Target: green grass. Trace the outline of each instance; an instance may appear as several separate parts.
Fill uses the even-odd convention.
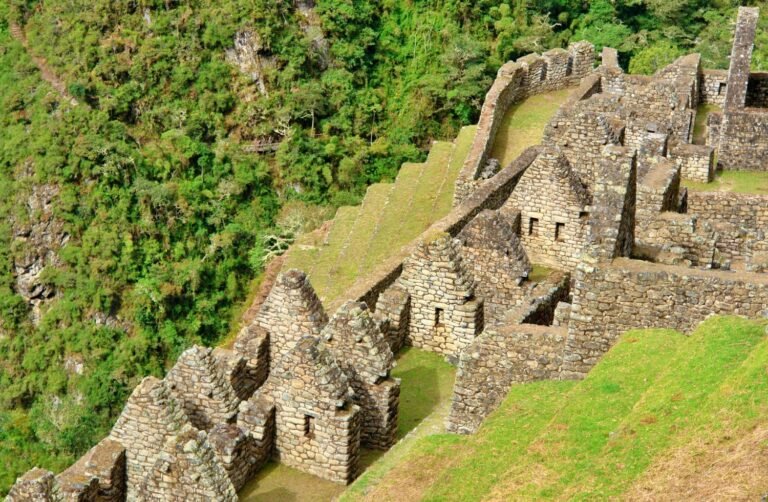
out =
[[[518,492],[523,497],[546,497],[588,500],[596,498],[603,499],[620,495],[636,477],[648,467],[655,456],[667,446],[673,431],[686,429],[690,424],[690,418],[731,372],[737,369],[764,335],[764,326],[758,323],[731,317],[711,319],[701,325],[679,348],[673,358],[655,358],[666,364],[638,372],[651,382],[638,400],[633,396],[631,410],[621,409],[621,420],[596,434],[586,430],[575,431],[571,448],[543,458],[547,469],[556,473],[543,485],[528,484]],[[594,405],[586,400],[581,400],[582,407]],[[583,417],[587,415],[584,409],[578,414]],[[551,430],[546,440],[552,440]]]
[[[523,152],[526,148],[538,144],[542,139],[544,128],[549,121],[562,104],[566,101],[572,89],[563,89],[533,96],[511,106],[502,120],[491,151],[490,157],[498,159],[502,168],[507,165]]]
[[[702,145],[706,143],[707,126],[706,125],[708,114],[712,112],[718,112],[722,109],[718,105],[712,104],[700,104],[697,109],[694,125],[693,138],[693,143]]]
[[[749,194],[768,194],[768,172],[764,171],[739,171],[727,170],[718,172],[712,182],[708,183],[702,183],[683,180],[682,185],[692,191],[722,191]]]
[[[400,352],[397,361],[397,365],[392,372],[392,377],[401,379],[400,408],[399,412],[397,438],[404,437],[428,416],[434,412],[440,404],[448,402],[452,394],[455,372],[455,368],[446,362],[443,357],[437,354],[418,349],[407,347]]]
[[[541,282],[547,279],[552,273],[553,269],[543,265],[537,264],[532,264],[531,272],[529,273],[528,280],[532,282]]]
[[[454,182],[460,171],[471,147],[477,128],[476,126],[467,126],[462,128],[455,141],[455,147],[448,168],[442,188],[435,201],[432,217],[435,221],[450,212],[453,203],[454,189]]]
[[[627,332],[582,382],[540,382],[514,386],[498,410],[492,413],[475,435],[462,437],[440,434],[423,437],[387,471],[365,482],[365,490],[354,487],[343,494],[343,500],[373,499],[392,500],[596,500],[637,498],[631,490],[650,490],[670,474],[667,464],[677,469],[697,469],[705,479],[711,465],[696,466],[696,460],[716,446],[745,437],[761,426],[768,430],[768,378],[764,375],[768,366],[768,342],[764,333],[766,322],[732,317],[714,317],[703,323],[688,337],[669,330],[639,330]],[[688,465],[670,464],[670,460],[682,461]],[[768,448],[760,442],[755,448]]]

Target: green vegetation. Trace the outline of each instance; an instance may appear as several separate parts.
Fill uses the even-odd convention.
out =
[[[570,93],[569,88],[533,96],[510,107],[500,125],[491,152],[490,156],[499,160],[501,168],[506,166],[521,154],[526,148],[538,144],[543,136],[544,128],[555,113],[566,100]]]
[[[193,343],[216,344],[232,330],[231,322],[268,257],[280,252],[299,234],[316,227],[324,214],[340,208],[326,247],[318,233],[302,237],[296,262],[326,284],[330,298],[449,209],[453,177],[471,139],[461,128],[475,122],[485,94],[499,65],[509,59],[582,39],[617,47],[625,66],[637,55],[636,71],[651,71],[676,51],[701,51],[704,67],[726,67],[735,2],[602,0],[490,1],[320,0],[306,17],[291,1],[208,0],[119,2],[103,0],[11,0],[0,5],[0,466],[0,494],[19,474],[34,465],[60,470],[105,434],[134,385],[146,374],[161,375],[181,351]],[[21,240],[14,240],[13,225],[27,223],[26,198],[37,183],[55,185],[61,194],[53,202],[53,215],[69,237],[57,267],[49,267],[41,276],[59,292],[36,325],[31,323],[29,305],[15,290],[14,261],[27,253]],[[244,29],[254,34],[266,62],[260,73],[263,89],[225,59],[236,34]],[[398,179],[381,216],[374,213],[388,187],[373,188],[369,208],[342,208],[359,203],[369,185]],[[754,69],[768,67],[767,16],[758,30]],[[69,374],[63,365],[69,357],[84,362],[84,374]],[[438,142],[424,164],[426,151],[435,140],[450,140],[460,134],[454,148]],[[277,151],[251,152],[254,143],[275,145]],[[365,257],[354,263],[339,259],[352,253]],[[420,212],[406,219],[412,200]],[[10,35],[26,36],[28,49]],[[352,239],[360,227],[366,239]],[[449,170],[430,168],[447,161]]]
[[[700,104],[697,109],[697,112],[694,124],[693,141],[694,144],[706,144],[707,124],[707,118],[710,112],[718,112],[722,109],[718,105],[712,104]]]
[[[768,172],[760,171],[735,171],[727,170],[717,172],[713,181],[709,183],[703,183],[684,180],[681,185],[693,191],[722,191],[749,194],[768,194]]]
[[[541,382],[514,386],[499,409],[489,417],[475,436],[465,437],[438,435],[423,437],[397,465],[376,477],[365,475],[365,491],[353,484],[344,497],[351,501],[359,498],[411,500],[552,499],[591,499],[624,498],[635,490],[652,490],[655,482],[665,481],[664,469],[673,466],[704,478],[706,468],[680,453],[695,450],[701,456],[717,447],[725,450],[753,431],[767,428],[764,372],[768,361],[768,341],[765,337],[766,322],[732,317],[716,317],[705,321],[689,338],[668,330],[638,330],[627,333],[582,382]],[[743,456],[749,459],[764,446],[758,440]],[[740,473],[739,465],[730,465],[732,471],[719,473],[726,477]],[[397,494],[400,487],[418,484],[418,489]]]
[[[436,354],[410,347],[402,350],[397,356],[397,364],[392,373],[394,378],[401,378],[401,390],[397,438],[409,437],[406,441],[402,441],[386,453],[378,451],[363,451],[362,465],[372,472],[382,472],[402,458],[404,451],[410,451],[409,446],[425,434],[437,432],[446,416],[453,386],[455,369]],[[252,502],[261,501],[305,501],[330,500],[343,492],[344,487],[272,462],[239,492],[240,500]],[[357,481],[356,487],[365,482]]]

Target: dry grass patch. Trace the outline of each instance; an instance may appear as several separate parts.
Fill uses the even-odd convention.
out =
[[[673,450],[657,460],[637,483],[622,497],[626,500],[640,501],[673,500],[720,501],[759,500],[768,492],[768,424],[764,424],[739,439],[724,439],[715,445],[709,440],[699,439],[691,443]],[[733,436],[741,436],[740,431],[733,431]]]

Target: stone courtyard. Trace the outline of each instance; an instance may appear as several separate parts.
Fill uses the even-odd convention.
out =
[[[768,75],[749,71],[758,14],[755,8],[740,8],[729,71],[702,69],[698,54],[686,55],[650,77],[624,74],[614,49],[604,48],[596,68],[593,45],[584,42],[511,61],[502,66],[486,98],[472,145],[455,185],[454,209],[398,254],[352,286],[340,306],[323,305],[304,271],[282,270],[253,320],[243,327],[232,349],[193,347],[184,352],[162,380],[148,376],[134,390],[110,435],[58,476],[36,467],[17,480],[7,501],[237,500],[237,493],[270,459],[344,486],[359,476],[361,448],[385,450],[395,444],[401,382],[391,376],[396,354],[406,345],[438,353],[458,368],[447,431],[473,434],[515,384],[542,379],[582,379],[625,330],[660,326],[688,332],[711,314],[765,316],[768,308],[768,245],[764,234],[768,216],[768,195],[687,191],[685,182],[710,182],[719,170],[768,170],[763,160],[768,149]],[[496,133],[507,108],[531,95],[571,87],[575,90],[546,127],[541,145],[530,147],[506,166],[490,157]],[[697,108],[703,104],[718,104],[723,110],[708,114],[706,144],[692,144]],[[550,269],[543,279],[533,280],[534,265]]]

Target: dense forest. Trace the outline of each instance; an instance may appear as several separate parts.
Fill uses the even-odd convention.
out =
[[[145,375],[160,375],[182,350],[194,343],[216,345],[228,335],[265,262],[298,232],[310,229],[341,204],[355,204],[370,183],[393,178],[402,162],[421,160],[432,139],[452,139],[460,126],[474,122],[497,68],[509,59],[584,39],[619,49],[622,64],[631,72],[651,73],[685,52],[701,52],[705,67],[726,68],[736,2],[689,0],[541,0],[379,0],[9,0],[0,7],[0,466],[0,495],[20,473],[35,465],[60,471],[108,431],[132,387]],[[44,217],[47,231],[59,236],[60,249],[40,274],[41,289],[53,292],[36,313],[19,288],[16,271],[35,243],[24,230]],[[768,30],[761,29],[754,59],[758,67],[768,67]],[[33,202],[43,187],[50,195],[49,211]]]

